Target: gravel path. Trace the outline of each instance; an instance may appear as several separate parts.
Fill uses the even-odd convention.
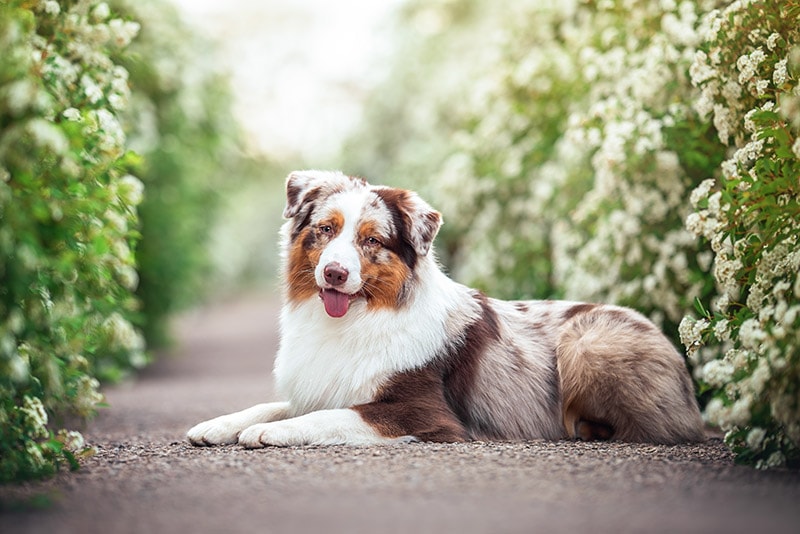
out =
[[[254,295],[186,315],[175,325],[180,344],[136,380],[106,391],[110,406],[83,431],[98,452],[76,473],[64,474],[48,482],[17,487],[0,487],[0,533],[168,533],[267,532],[544,532],[800,532],[800,473],[796,471],[761,472],[733,464],[731,456],[717,438],[700,445],[666,446],[544,441],[452,444],[412,444],[359,448],[343,447],[246,450],[237,447],[193,448],[184,441],[184,432],[197,421],[273,398],[270,373],[276,341],[277,305],[271,296]],[[52,505],[40,510],[25,509],[13,503],[41,493],[52,499]]]

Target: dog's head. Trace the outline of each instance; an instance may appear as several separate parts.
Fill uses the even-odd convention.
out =
[[[344,317],[353,301],[363,298],[369,308],[395,308],[403,305],[418,262],[430,253],[431,246],[441,224],[440,214],[434,210],[416,194],[406,190],[370,185],[364,179],[350,177],[338,172],[312,171],[298,171],[289,175],[286,186],[287,202],[283,216],[289,219],[284,228],[288,299],[295,302],[320,297],[327,313],[333,317]]]

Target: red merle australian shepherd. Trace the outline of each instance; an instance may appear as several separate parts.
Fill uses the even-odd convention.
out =
[[[283,401],[259,405],[198,424],[188,431],[188,438],[194,445],[240,444],[245,447],[342,444],[362,445],[414,440],[448,442],[472,440],[562,439],[609,439],[670,444],[704,439],[703,426],[683,358],[653,323],[635,311],[617,306],[557,301],[500,301],[450,280],[441,270],[430,247],[442,222],[439,214],[413,192],[378,186],[335,172],[303,171],[288,176],[283,240],[285,301],[280,320],[281,341],[273,372]]]

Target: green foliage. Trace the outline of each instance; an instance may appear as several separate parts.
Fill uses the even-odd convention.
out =
[[[81,439],[70,439],[72,449],[45,427],[48,413],[71,411],[80,416],[90,416],[101,399],[96,378],[111,370],[143,362],[143,340],[128,320],[136,309],[133,247],[138,239],[136,207],[142,196],[141,182],[128,173],[132,156],[125,154],[124,137],[114,109],[123,107],[127,96],[126,72],[108,59],[109,48],[123,46],[139,27],[118,19],[112,31],[104,18],[88,12],[87,3],[75,2],[62,12],[57,2],[43,2],[33,11],[24,7],[0,6],[0,40],[4,52],[0,64],[0,334],[0,481],[51,474],[61,462],[72,465]]]
[[[53,430],[62,415],[91,416],[103,398],[98,391],[100,380],[116,380],[146,363],[145,338],[135,325],[143,328],[152,346],[163,341],[167,314],[200,296],[208,263],[206,244],[222,184],[221,167],[232,173],[245,166],[237,147],[225,84],[197,59],[201,44],[180,23],[176,14],[159,2],[116,2],[111,5],[94,0],[18,2],[0,4],[0,208],[0,483],[50,475],[61,467],[76,468],[79,456],[87,452],[79,433]]]
[[[715,253],[714,277],[718,290],[711,310],[698,310],[702,320],[687,318],[682,325],[684,341],[698,368],[697,377],[711,398],[706,411],[709,420],[727,430],[726,439],[741,461],[761,467],[800,463],[800,231],[800,97],[797,93],[800,52],[800,3],[756,2],[750,5],[734,4],[721,13],[708,15],[711,31],[693,68],[695,84],[701,89],[705,109],[712,117],[721,141],[737,149],[721,166],[721,173],[701,185],[691,196],[696,211],[687,219],[687,227],[707,240]]]
[[[235,174],[245,163],[236,143],[239,139],[230,111],[230,96],[224,80],[202,59],[211,55],[210,45],[184,26],[175,10],[161,1],[117,1],[113,6],[142,24],[142,31],[119,61],[129,72],[134,97],[125,119],[131,132],[130,143],[145,160],[138,170],[147,194],[139,208],[142,238],[137,253],[140,281],[137,292],[143,307],[143,328],[149,344],[157,346],[167,341],[166,320],[171,313],[197,301],[205,294],[210,268],[208,241],[222,194],[241,181]]]

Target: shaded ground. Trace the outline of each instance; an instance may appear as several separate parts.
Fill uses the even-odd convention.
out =
[[[184,441],[185,430],[203,419],[273,398],[270,373],[276,341],[277,307],[272,297],[256,295],[189,314],[176,324],[180,347],[147,370],[138,380],[106,391],[110,406],[83,433],[98,450],[77,473],[61,475],[54,480],[20,488],[0,487],[5,510],[0,513],[0,533],[74,532],[89,533],[234,532],[460,532],[798,532],[800,521],[800,472],[762,472],[734,465],[725,447],[716,439],[701,445],[665,446],[540,441],[454,444],[417,444],[356,448],[343,447],[246,450],[237,447],[193,448]],[[50,495],[54,504],[43,510],[9,509],[9,502],[35,494]]]

